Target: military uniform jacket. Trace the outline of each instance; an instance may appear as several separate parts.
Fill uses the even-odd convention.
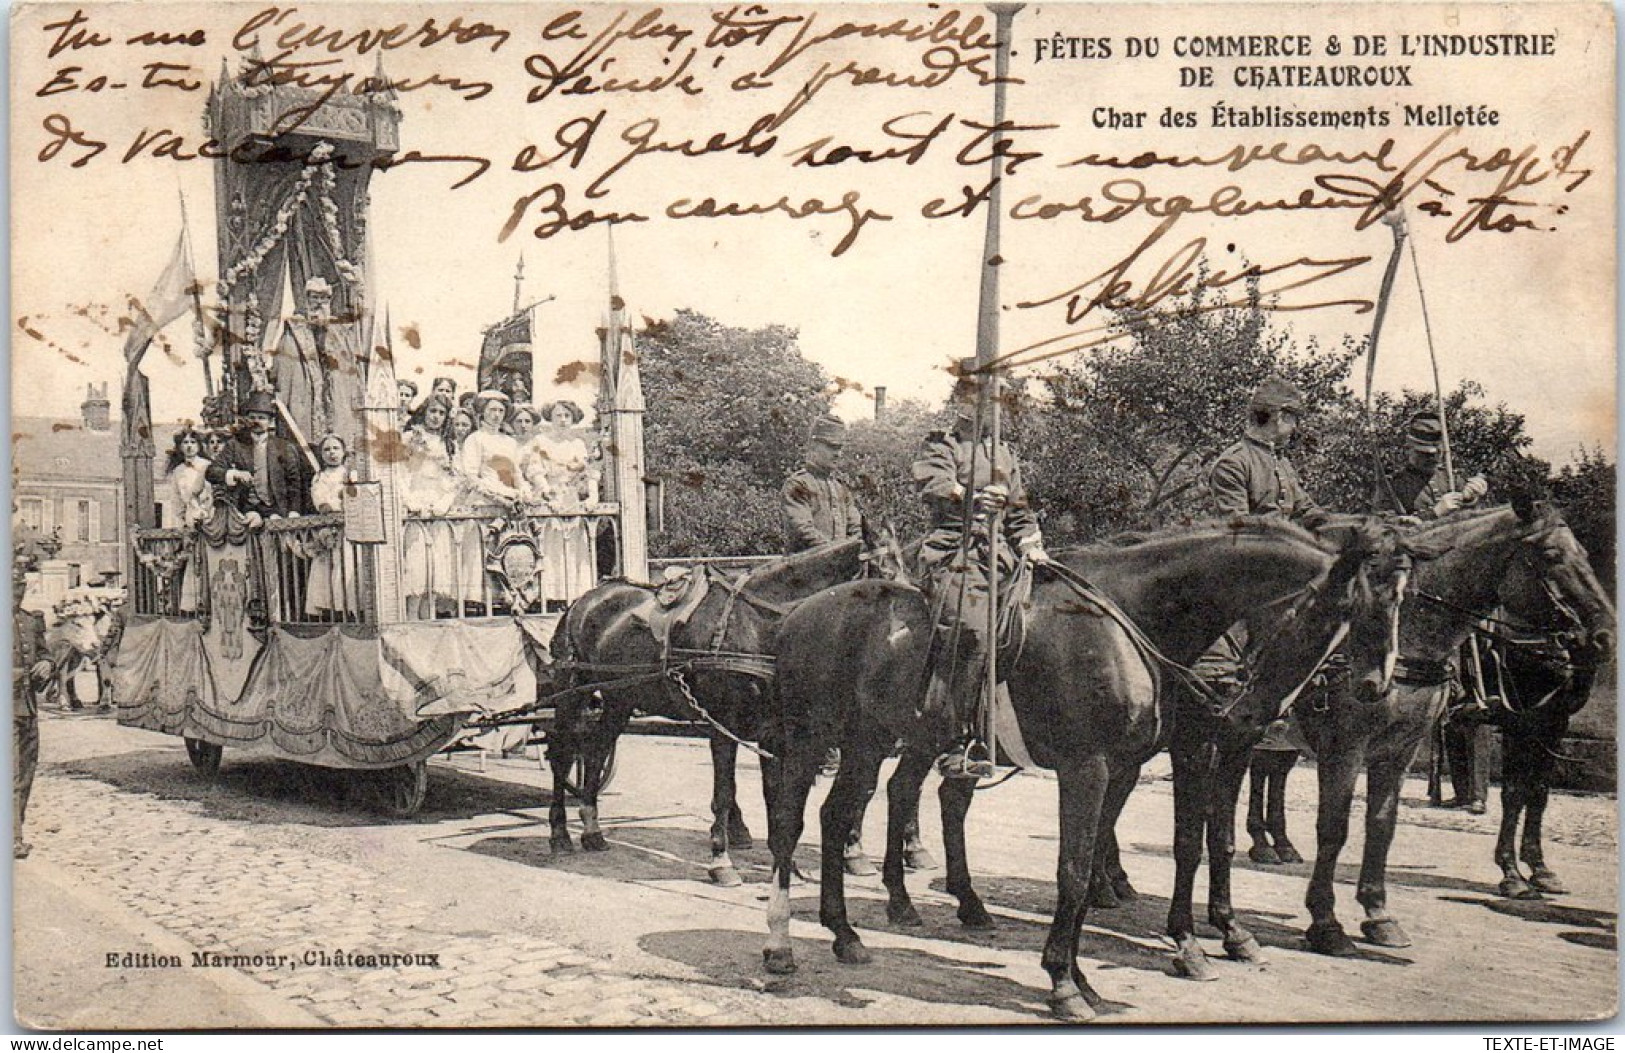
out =
[[[1028,506],[1021,470],[1013,451],[1001,442],[995,455],[985,439],[978,454],[974,442],[941,431],[930,433],[911,470],[916,486],[931,515],[932,526],[920,558],[928,564],[957,549],[970,503],[965,496],[997,482],[1009,490],[1009,502],[1003,514],[1003,538],[1020,549],[1021,543],[1040,536],[1039,522]]]
[[[13,697],[14,718],[28,718],[37,714],[37,703],[30,673],[34,665],[43,660],[55,661],[57,657],[47,645],[44,616],[36,612],[14,609],[13,668]]]
[[[860,536],[862,531],[862,517],[849,488],[832,474],[819,475],[806,467],[792,474],[782,488],[782,503],[787,555],[833,541]]]
[[[1385,512],[1432,519],[1434,506],[1450,489],[1442,467],[1427,476],[1408,463],[1379,476],[1372,499],[1372,510],[1380,513]]]
[[[1210,495],[1215,512],[1221,516],[1278,514],[1311,529],[1326,518],[1326,514],[1305,492],[1293,466],[1283,453],[1256,439],[1245,437],[1223,452],[1209,471]]]

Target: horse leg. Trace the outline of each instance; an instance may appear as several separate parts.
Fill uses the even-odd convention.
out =
[[[833,949],[837,959],[845,964],[868,964],[873,958],[849,922],[845,903],[844,880],[846,869],[845,851],[851,831],[873,791],[880,767],[890,743],[861,733],[843,741],[842,764],[820,811],[822,845],[820,907],[820,922],[835,934]]]
[[[567,806],[569,775],[579,753],[580,747],[577,732],[570,726],[574,717],[561,715],[548,741],[547,753],[553,776],[553,788],[549,809],[549,848],[554,854],[574,852],[575,846],[568,829]]]
[[[1546,776],[1550,773],[1543,773],[1534,780],[1528,791],[1526,819],[1520,849],[1520,858],[1531,870],[1530,883],[1538,892],[1559,895],[1568,893],[1568,888],[1554,872],[1546,866],[1543,856],[1542,831],[1544,814],[1549,800],[1550,786]]]
[[[1272,775],[1267,785],[1266,812],[1266,824],[1280,863],[1301,863],[1304,859],[1288,837],[1286,809],[1286,789],[1287,781],[1298,759],[1298,751],[1276,751],[1271,756],[1273,767]]]
[[[1403,750],[1401,756],[1378,757],[1367,765],[1365,842],[1356,898],[1367,914],[1360,927],[1367,940],[1379,946],[1393,948],[1409,947],[1413,941],[1386,909],[1386,863],[1396,830],[1398,805],[1404,775],[1415,750]]]
[[[925,846],[920,832],[919,811],[920,786],[916,785],[913,792],[903,802],[906,812],[902,825],[904,866],[909,870],[926,871],[937,869],[938,864]],[[929,772],[929,763],[924,771]],[[920,781],[923,785],[923,772]]]
[[[1089,905],[1094,908],[1111,909],[1138,898],[1138,894],[1121,864],[1120,848],[1116,833],[1116,826],[1129,796],[1137,783],[1140,765],[1126,765],[1113,770],[1108,784],[1095,851],[1096,860],[1091,884]]]
[[[764,965],[768,972],[781,975],[794,972],[796,968],[789,932],[791,914],[790,889],[794,851],[804,829],[806,801],[822,760],[822,751],[802,750],[811,756],[804,756],[784,746],[774,759],[764,758],[762,764],[763,793],[768,813],[769,845],[773,860],[770,897],[767,915],[769,938],[763,950]]]
[[[1093,854],[1110,773],[1105,757],[1096,755],[1057,768],[1060,789],[1060,843],[1057,876],[1057,906],[1041,961],[1053,984],[1049,1005],[1058,1018],[1076,1022],[1091,1020],[1096,1014],[1092,1003],[1100,1001],[1077,966],[1079,934],[1087,908],[1088,887],[1093,867]]]
[[[604,721],[586,738],[581,755],[583,772],[579,816],[583,826],[581,846],[584,851],[608,851],[609,845],[599,825],[598,800],[609,756],[630,715],[617,721]]]
[[[973,886],[969,871],[966,847],[965,820],[974,794],[974,783],[961,779],[942,779],[938,789],[942,818],[944,845],[947,861],[946,888],[959,902],[957,915],[962,924],[970,929],[987,930],[994,928],[994,922]]]
[[[1235,815],[1243,781],[1248,773],[1252,754],[1251,743],[1231,743],[1219,748],[1214,774],[1207,834],[1209,862],[1209,921],[1220,930],[1227,955],[1234,960],[1263,965],[1265,959],[1256,938],[1237,921],[1231,897],[1232,862],[1235,848]]]
[[[737,800],[736,773],[737,745],[726,737],[714,732],[709,741],[713,772],[713,794],[711,803],[713,822],[710,831],[711,859],[707,870],[711,882],[724,887],[737,887],[743,882],[729,854],[732,841],[730,822],[739,812]]]
[[[1497,889],[1501,895],[1514,899],[1538,899],[1542,896],[1525,878],[1518,864],[1516,846],[1519,823],[1528,807],[1530,786],[1533,772],[1531,740],[1525,736],[1509,733],[1503,737],[1505,750],[1501,799],[1502,808],[1494,859],[1504,875]]]
[[[1247,831],[1253,842],[1248,855],[1254,862],[1265,865],[1278,864],[1280,860],[1269,840],[1266,810],[1266,803],[1270,773],[1268,760],[1271,755],[1266,751],[1256,751],[1250,756]]]
[[[1174,777],[1174,833],[1173,844],[1176,869],[1167,922],[1167,932],[1175,945],[1174,967],[1176,974],[1196,980],[1209,981],[1219,978],[1195,936],[1193,908],[1194,882],[1202,860],[1204,827],[1207,820],[1207,805],[1211,792],[1208,759],[1210,746],[1197,735],[1181,734],[1177,722],[1174,740],[1170,748]]]
[[[1306,934],[1309,948],[1318,953],[1340,956],[1352,956],[1358,951],[1336,919],[1334,882],[1337,860],[1347,840],[1355,785],[1364,750],[1363,742],[1347,750],[1336,748],[1342,744],[1328,742],[1329,748],[1321,749],[1318,770],[1319,797],[1317,819],[1317,846],[1316,859],[1306,898],[1312,921]]]
[[[862,845],[862,831],[865,814],[873,791],[871,786],[871,791],[858,802],[855,818],[842,846],[842,856],[844,869],[848,875],[862,877],[873,876],[877,871]]]
[[[904,872],[908,859],[910,835],[918,839],[918,801],[924,781],[934,761],[930,753],[910,747],[905,749],[887,785],[888,820],[886,853],[881,877],[888,894],[887,914],[890,922],[896,925],[913,927],[922,925],[923,921],[912,903],[905,885]]]

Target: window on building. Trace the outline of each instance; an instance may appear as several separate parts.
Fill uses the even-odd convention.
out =
[[[19,502],[19,512],[23,521],[28,527],[37,532],[44,533],[44,503],[42,499],[36,498],[22,498]]]
[[[93,506],[90,500],[78,500],[77,505],[77,513],[76,536],[78,543],[88,543],[92,541],[92,524]]]

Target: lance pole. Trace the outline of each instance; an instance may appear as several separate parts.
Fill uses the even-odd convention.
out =
[[[993,131],[987,216],[979,294],[976,363],[982,378],[982,395],[990,441],[988,479],[1000,484],[998,454],[1001,437],[1000,387],[997,363],[999,338],[999,302],[1000,232],[1005,141],[1003,137],[1012,25],[1015,16],[1025,5],[1021,3],[995,3],[987,5],[995,18],[995,67]],[[992,761],[997,759],[995,717],[998,681],[999,557],[1003,515],[1000,509],[988,516],[987,581],[987,637],[986,678],[980,714],[980,733]]]

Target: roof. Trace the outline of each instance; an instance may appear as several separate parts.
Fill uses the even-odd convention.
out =
[[[121,423],[116,419],[108,432],[84,429],[82,422],[73,419],[17,416],[12,419],[14,477],[19,483],[65,481],[122,484]],[[154,478],[163,479],[168,450],[180,425],[169,423],[153,426]]]
[[[118,484],[122,477],[119,434],[116,430],[91,431],[84,428],[81,421],[59,418],[17,416],[12,418],[13,466],[18,481],[90,481]]]

